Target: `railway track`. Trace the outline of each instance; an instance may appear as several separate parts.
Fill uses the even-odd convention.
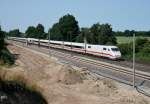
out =
[[[52,46],[51,48],[57,51],[60,51],[64,53],[74,54],[76,56],[81,56],[82,57],[83,56],[87,58],[103,62],[103,61],[107,63],[113,64],[124,67],[131,69],[132,69],[132,64],[133,66],[132,62],[130,62],[122,60],[117,60],[117,61],[104,58],[103,56],[103,58],[101,57],[91,55],[85,54],[79,52],[75,52],[70,49],[69,51],[69,49],[67,50],[62,49],[62,47],[60,47]],[[146,65],[148,64],[144,65],[139,63],[136,63],[135,66],[136,70],[137,70],[150,73],[150,65]],[[40,46],[47,48],[48,48],[48,44],[47,46],[41,44]]]
[[[122,73],[127,74],[133,75],[133,72],[131,70],[133,69],[129,69],[121,67],[120,67],[109,65],[105,63],[98,62],[90,60],[80,58],[80,57],[73,56],[64,54],[60,52],[56,53],[56,52],[52,54],[56,54],[60,56],[58,57],[63,57],[77,60],[78,62],[87,63],[91,65],[93,65],[97,67],[101,67],[106,68],[110,70],[114,70]],[[144,78],[142,79],[150,80],[150,75],[147,75],[145,72],[145,74],[138,72],[136,72],[135,75],[137,77]]]
[[[120,75],[120,73],[125,74],[131,77],[133,75],[132,69],[123,67],[110,64],[104,62],[98,61],[93,60],[77,56],[73,56],[70,54],[60,52],[52,50],[51,49],[51,53],[55,56],[66,60],[67,59],[68,61],[72,61],[72,62],[76,61],[76,63],[80,63],[81,65],[81,63],[85,65],[85,64],[89,66],[96,67],[96,69],[104,68],[111,71],[115,71],[115,73],[119,73]],[[138,78],[143,79],[141,80],[146,80],[150,81],[150,74],[148,73],[138,71],[135,73],[135,77]],[[47,52],[49,51],[48,47],[46,48],[45,48]],[[132,80],[131,78],[129,79]],[[97,72],[96,74],[98,74]],[[88,67],[87,68],[88,70]]]
[[[132,65],[132,61],[120,60],[114,61],[116,60],[111,60],[104,58],[99,57],[91,55],[85,54],[78,52],[80,53],[74,52],[70,49],[69,51],[69,49],[67,50],[62,49],[62,47],[56,46],[52,46],[51,44],[51,49],[53,49],[53,50],[65,53],[74,54],[72,55],[78,56],[85,57],[93,60],[100,61],[108,63],[117,65],[118,66],[126,67],[127,68],[132,69],[133,63]],[[134,62],[136,62],[135,67],[135,69],[143,72],[147,72],[150,73],[150,64],[146,63],[147,64],[143,63],[140,63],[136,61]],[[48,48],[48,44],[47,46],[42,44],[39,45],[42,47]],[[26,41],[19,40],[19,42],[27,43],[26,42]],[[34,45],[36,44],[31,44]],[[37,43],[36,45],[38,45]]]

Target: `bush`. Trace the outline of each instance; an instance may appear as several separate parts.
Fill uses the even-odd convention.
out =
[[[8,49],[4,48],[6,49],[1,50],[0,55],[0,61],[1,59],[4,64],[8,64],[11,65],[15,63],[15,59],[14,55],[10,53]]]
[[[118,46],[122,55],[129,55],[130,54],[131,56],[133,48],[131,43],[125,43],[123,44],[119,44]]]
[[[150,44],[148,43],[146,44],[143,45],[145,46],[141,49],[140,53],[144,53],[142,54],[146,56],[150,55]]]
[[[138,59],[144,61],[150,61],[150,42],[149,42],[145,44],[144,45],[142,49],[141,47],[141,49],[137,55]]]
[[[122,58],[129,60],[132,59],[132,54],[133,50],[132,52],[133,48],[131,44],[132,43],[125,43],[123,44],[119,44],[118,46],[122,55]]]
[[[7,64],[11,65],[15,63],[15,59],[14,55],[10,53],[8,49],[6,48],[4,39],[6,34],[5,33],[5,32],[1,30],[1,27],[0,29],[0,62],[2,62],[2,64]]]
[[[140,50],[144,47],[148,47],[144,45],[147,44],[149,42],[148,39],[144,38],[143,39],[141,38],[137,38],[135,42],[136,52],[142,51]]]
[[[145,61],[150,61],[150,41],[149,41],[146,39],[142,39],[138,38],[137,40],[136,38],[135,44],[135,48],[136,60]],[[128,59],[130,59],[131,61],[133,54],[132,56],[133,52],[133,44],[132,46],[133,43],[132,42],[130,43],[119,44],[118,46],[123,57],[123,58]]]

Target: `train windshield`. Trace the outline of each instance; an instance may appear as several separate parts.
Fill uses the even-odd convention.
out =
[[[119,51],[119,49],[117,48],[111,48],[112,51]]]

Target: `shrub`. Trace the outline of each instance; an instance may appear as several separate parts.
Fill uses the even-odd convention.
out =
[[[0,55],[0,61],[1,59],[4,64],[8,64],[11,65],[15,63],[15,59],[14,55],[10,53],[8,49],[4,48],[5,49],[1,50]]]
[[[138,59],[144,61],[150,61],[150,42],[149,42],[145,44],[144,45],[141,49],[137,55]]]
[[[132,54],[132,48],[133,50],[131,43],[125,43],[123,44],[119,44],[118,46],[122,55],[127,55]]]
[[[0,62],[2,62],[2,63],[11,65],[14,64],[15,60],[15,59],[14,55],[9,52],[9,51],[5,46],[5,41],[4,40],[5,36],[5,32],[1,30],[1,27],[0,29]]]
[[[144,38],[143,39],[141,38],[137,38],[135,42],[136,52],[142,51],[141,50],[144,46],[145,48],[145,44],[149,42],[148,39]]]
[[[148,39],[143,39],[139,38],[137,40],[136,38],[135,44],[135,48],[136,60],[146,61],[150,61],[150,41],[146,40]],[[119,44],[118,46],[120,50],[123,57],[123,58],[128,59],[132,60],[130,59],[132,59],[133,49],[133,44],[132,46],[133,43],[132,42],[130,43]]]

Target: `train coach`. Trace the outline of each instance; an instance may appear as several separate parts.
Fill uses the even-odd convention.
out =
[[[12,40],[21,41],[19,40],[25,41],[30,44],[37,44],[41,43],[39,44],[43,46],[49,46],[50,44],[50,47],[62,49],[70,51],[72,51],[80,53],[88,54],[98,56],[104,57],[115,60],[118,59],[122,58],[121,57],[121,52],[120,52],[118,47],[117,46],[109,45],[99,45],[87,44],[83,43],[69,42],[59,41],[47,40],[31,38],[23,38],[13,37],[9,37],[9,39],[14,39]]]

